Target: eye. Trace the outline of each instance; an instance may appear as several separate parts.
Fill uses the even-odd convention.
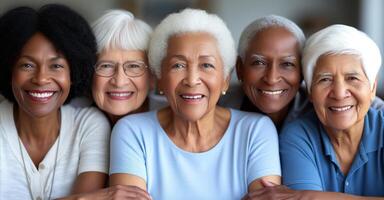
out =
[[[284,67],[293,67],[296,65],[294,63],[290,62],[283,62],[281,65]]]
[[[97,66],[98,69],[107,69],[112,68],[115,66],[111,63],[99,63]]]
[[[266,65],[266,62],[262,60],[258,59],[255,60],[251,62],[251,65],[254,66]]]
[[[51,66],[52,68],[57,69],[64,68],[64,66],[60,64],[52,64]]]
[[[318,81],[318,82],[323,83],[329,82],[333,80],[329,77],[322,77],[324,78],[320,78]]]
[[[347,80],[351,81],[355,81],[359,80],[359,78],[355,76],[351,76],[347,77]]]
[[[179,69],[181,69],[185,67],[185,65],[181,63],[174,63],[176,64],[172,65],[172,68]]]
[[[25,69],[30,69],[34,67],[32,64],[28,63],[23,63],[19,66]]]
[[[140,68],[141,66],[141,65],[134,63],[132,63],[126,66],[129,68]]]
[[[209,63],[203,63],[202,66],[204,68],[215,68],[214,65],[213,65]]]

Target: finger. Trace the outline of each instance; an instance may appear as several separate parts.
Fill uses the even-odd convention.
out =
[[[261,184],[265,187],[272,187],[278,185],[274,183],[267,180],[261,179]]]
[[[148,192],[136,186],[118,185],[116,186],[114,186],[116,191],[116,194],[119,194],[126,197],[143,197],[146,199],[152,199]]]

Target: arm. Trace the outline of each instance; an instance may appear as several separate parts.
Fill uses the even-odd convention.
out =
[[[119,185],[135,186],[141,188],[141,189],[146,191],[146,182],[140,177],[134,175],[128,174],[118,173],[120,174],[112,174],[110,177],[110,186]]]
[[[281,185],[281,177],[280,162],[278,148],[278,142],[277,133],[275,128],[272,122],[269,118],[263,118],[257,126],[250,129],[256,132],[251,136],[252,138],[250,141],[250,151],[248,159],[249,160],[248,165],[248,179],[250,182],[248,185],[248,192],[250,192],[263,187],[261,181],[263,180],[277,184]]]

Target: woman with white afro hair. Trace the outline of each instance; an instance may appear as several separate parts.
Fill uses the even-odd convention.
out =
[[[366,34],[352,27],[344,25],[332,25],[314,34],[308,39],[303,52],[303,64],[304,78],[307,84],[310,98],[314,107],[314,111],[305,115],[285,127],[280,136],[280,153],[282,161],[283,183],[293,191],[281,186],[276,186],[273,191],[274,195],[279,195],[283,199],[288,196],[293,199],[383,199],[384,193],[384,158],[383,154],[384,148],[383,144],[384,138],[384,112],[370,108],[372,100],[375,96],[377,74],[381,64],[381,55],[378,47]]]
[[[133,185],[145,190],[155,199],[240,199],[248,192],[262,187],[262,181],[280,184],[280,167],[277,135],[275,127],[269,118],[255,113],[247,113],[221,107],[216,105],[220,96],[225,94],[229,84],[229,75],[235,63],[236,54],[233,40],[231,34],[225,24],[218,16],[196,9],[186,9],[178,13],[171,14],[164,19],[155,30],[150,42],[149,53],[149,62],[158,79],[158,88],[165,96],[169,102],[169,106],[159,110],[125,117],[117,123],[113,130],[111,142],[111,182],[115,185]]]

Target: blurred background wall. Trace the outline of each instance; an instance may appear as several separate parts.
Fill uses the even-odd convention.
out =
[[[255,19],[264,15],[275,14],[284,16],[296,22],[305,32],[307,36],[323,27],[331,24],[340,23],[350,25],[364,31],[374,39],[381,49],[382,55],[384,52],[384,0],[60,0],[0,0],[0,14],[11,8],[22,5],[28,5],[36,8],[47,3],[61,3],[69,6],[83,15],[90,23],[102,15],[105,10],[117,8],[126,9],[134,13],[137,17],[146,21],[154,27],[168,14],[187,7],[201,8],[217,14],[226,22],[232,33],[235,40],[239,39],[241,32],[245,26]],[[378,94],[383,97],[384,95],[384,71],[382,68],[378,88]],[[233,77],[235,83],[237,79]]]

